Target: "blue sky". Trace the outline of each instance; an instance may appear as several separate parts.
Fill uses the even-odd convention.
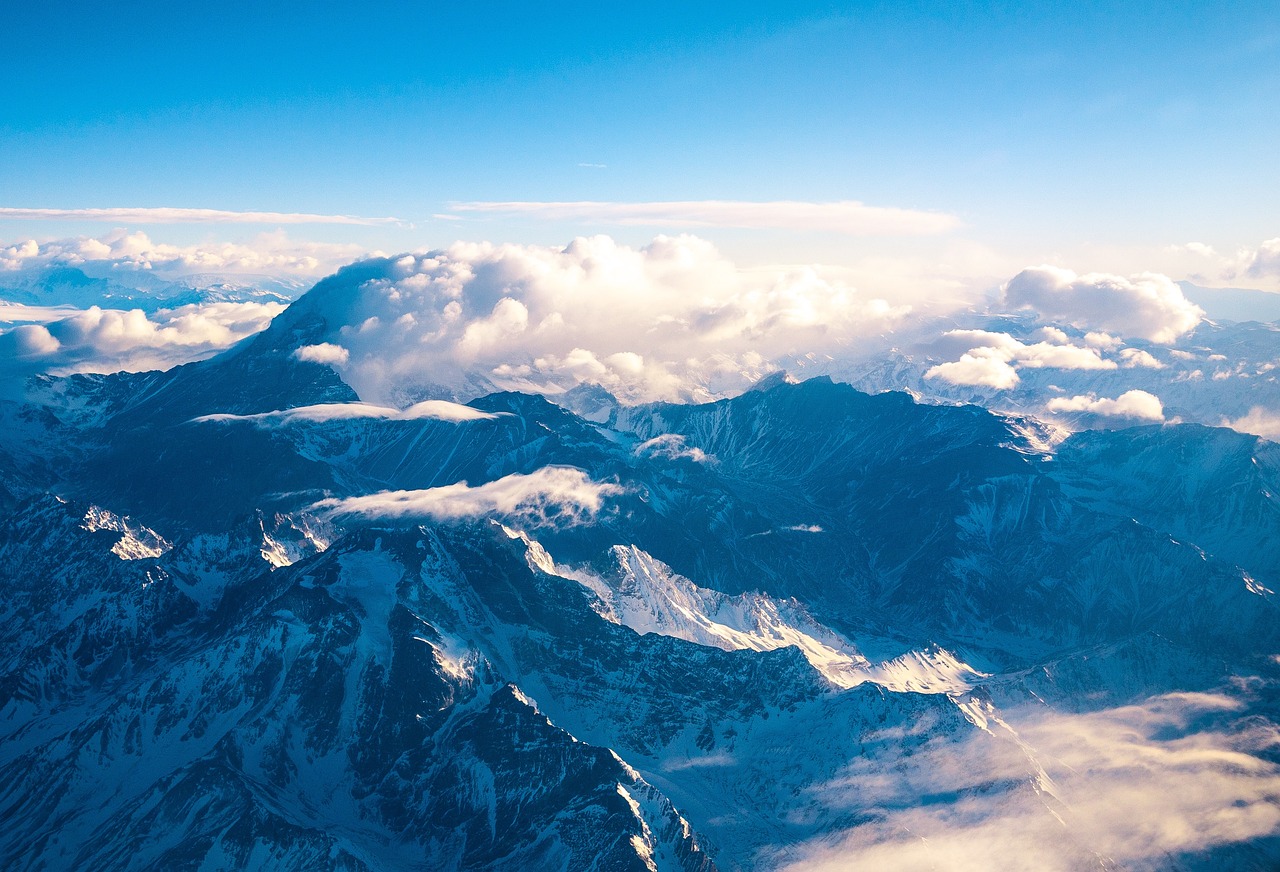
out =
[[[312,4],[303,15],[294,4],[214,3],[48,4],[8,16],[0,123],[0,206],[12,208],[171,207],[396,217],[411,225],[304,225],[290,234],[391,250],[447,244],[457,238],[555,243],[579,233],[607,232],[629,243],[688,226],[657,220],[639,226],[590,217],[462,211],[455,204],[484,202],[847,201],[954,215],[955,227],[944,233],[862,235],[804,227],[695,228],[739,260],[831,262],[882,251],[900,257],[986,259],[993,274],[1017,262],[1057,261],[1076,269],[1180,269],[1168,247],[1194,241],[1232,252],[1280,235],[1280,11],[1275,3],[1042,4],[838,3],[736,4]],[[0,220],[0,242],[100,231],[104,222],[31,220]],[[178,242],[263,231],[194,221],[148,232]]]

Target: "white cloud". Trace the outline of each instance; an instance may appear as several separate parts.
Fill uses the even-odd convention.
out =
[[[1134,348],[1126,348],[1119,351],[1119,356],[1122,360],[1124,368],[1135,368],[1139,367],[1155,369],[1162,369],[1166,366],[1147,351]]]
[[[1070,338],[1064,331],[1058,328],[1050,326],[1044,326],[1035,331],[1035,335],[1044,341],[1064,345],[1070,343]]]
[[[480,373],[500,388],[553,393],[584,382],[598,383],[629,401],[701,399],[746,388],[778,367],[775,361],[806,353],[840,355],[863,337],[875,337],[899,322],[909,309],[858,294],[852,287],[815,267],[741,271],[707,242],[690,236],[660,237],[639,250],[601,236],[577,239],[565,247],[456,243],[445,250],[405,256],[387,266],[386,275],[332,299],[333,311],[325,314],[333,329],[322,341],[348,350],[348,362],[333,365],[366,401],[411,400],[417,391],[469,384],[469,374]]]
[[[239,223],[262,224],[322,224],[367,225],[402,224],[401,219],[386,217],[373,218],[345,215],[220,210],[212,209],[169,207],[126,207],[63,209],[0,207],[0,220],[38,221],[42,220],[87,221],[120,224]]]
[[[986,355],[997,355],[1007,362],[1032,368],[1050,368],[1080,370],[1096,370],[1115,369],[1118,365],[1113,361],[1104,359],[1096,348],[1065,345],[1066,335],[1062,334],[1063,343],[1052,333],[1046,334],[1055,341],[1043,341],[1032,344],[1024,343],[1005,333],[968,329],[949,330],[939,338],[939,349],[967,348],[972,356],[982,349]]]
[[[1051,412],[1082,412],[1111,417],[1120,417],[1159,421],[1164,419],[1163,407],[1159,398],[1152,394],[1141,390],[1130,390],[1113,399],[1082,395],[1069,398],[1052,398],[1046,405],[1046,409]]]
[[[1009,389],[1020,383],[1017,367],[1092,370],[1116,369],[1117,363],[1104,359],[1096,349],[1070,345],[1065,332],[1049,326],[1037,332],[1049,340],[1028,345],[1007,334],[981,330],[950,330],[940,336],[936,346],[944,352],[968,348],[958,360],[937,365],[926,371],[925,377],[960,385],[985,386],[997,389]]]
[[[1263,242],[1255,252],[1248,256],[1248,263],[1245,272],[1252,277],[1280,277],[1280,236]]]
[[[1224,418],[1221,422],[1222,426],[1229,427],[1243,433],[1259,436],[1272,441],[1280,442],[1280,412],[1273,411],[1260,406],[1253,406],[1246,415],[1233,419]]]
[[[208,415],[193,419],[193,423],[217,422],[248,422],[265,429],[289,426],[300,422],[313,423],[367,419],[396,420],[420,420],[427,419],[458,423],[480,420],[494,420],[509,413],[490,413],[467,406],[446,401],[433,400],[419,403],[402,410],[365,403],[346,403],[322,404],[248,415],[220,414]]]
[[[349,359],[349,352],[344,347],[330,343],[319,343],[321,344],[302,346],[294,351],[293,355],[297,360],[324,364],[345,365]]]
[[[163,368],[207,356],[265,328],[285,307],[276,303],[210,303],[157,311],[150,316],[140,310],[104,309],[96,306],[41,325],[22,325],[0,333],[0,371],[104,372]]]
[[[0,363],[7,360],[20,361],[40,360],[56,353],[60,347],[60,343],[44,325],[22,325],[0,333]]]
[[[1166,276],[1154,273],[1143,273],[1127,278],[1114,275],[1096,273],[1079,276],[1073,272],[1049,266],[1024,269],[1004,287],[1004,299],[1009,305],[1034,309],[1046,320],[1064,322],[1080,328],[1091,328],[1121,335],[1139,337],[1162,343],[1171,343],[1194,328],[1204,316],[1204,312],[1185,298],[1180,287]]]
[[[1217,257],[1217,252],[1212,246],[1202,243],[1193,241],[1185,244],[1181,248],[1191,253],[1206,257]]]
[[[1121,339],[1104,332],[1087,332],[1083,340],[1087,346],[1103,350],[1112,350],[1124,344]]]
[[[1152,698],[1142,704],[1083,714],[1016,712],[1005,716],[1016,734],[1000,726],[962,741],[938,738],[915,752],[894,752],[894,736],[863,742],[886,750],[880,758],[857,760],[844,775],[816,794],[817,801],[867,821],[841,835],[803,846],[788,870],[874,869],[889,872],[923,869],[951,872],[998,869],[1014,872],[1057,872],[1096,867],[1101,857],[1124,869],[1149,870],[1168,868],[1173,855],[1252,841],[1280,833],[1280,767],[1266,758],[1280,742],[1275,724],[1245,716],[1238,701],[1225,695],[1183,693]]]
[[[1016,369],[1008,363],[1002,350],[989,347],[979,347],[966,352],[956,361],[939,364],[926,371],[925,378],[936,379],[957,385],[984,386],[1002,390],[1013,388],[1021,381]]]
[[[678,459],[687,459],[700,463],[706,463],[715,459],[696,446],[689,446],[684,436],[680,434],[663,434],[638,444],[633,451],[638,457],[656,457],[673,460]]]
[[[861,236],[914,236],[946,233],[961,226],[958,217],[945,213],[910,209],[869,206],[856,201],[813,202],[793,201],[758,202],[709,200],[701,201],[640,202],[456,202],[449,205],[451,211],[474,213],[527,216],[545,220],[579,220],[599,224],[658,226],[677,228],[717,227],[744,228],[772,228],[815,231],[828,231]]]
[[[331,499],[318,502],[313,508],[336,517],[356,517],[392,520],[422,518],[445,520],[494,516],[519,520],[536,525],[571,525],[584,522],[601,512],[605,498],[624,492],[620,485],[593,481],[582,470],[566,467],[548,466],[527,475],[513,474],[472,488],[464,482],[437,488],[411,491],[392,491],[343,499]]]

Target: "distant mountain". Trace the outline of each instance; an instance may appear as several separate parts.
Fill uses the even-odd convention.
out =
[[[0,272],[0,303],[14,303],[32,306],[64,306],[83,309],[93,306],[121,309],[141,309],[147,313],[186,305],[225,302],[266,302],[288,303],[306,291],[307,284],[301,281],[269,276],[232,276],[195,274],[166,278],[144,271],[115,271],[110,274],[88,273],[82,267],[61,265]],[[0,321],[4,321],[5,309],[0,305]]]
[[[1203,287],[1187,281],[1182,281],[1178,283],[1186,297],[1205,311],[1208,318],[1215,321],[1255,322],[1270,323],[1280,321],[1280,293],[1262,291],[1254,289]]]

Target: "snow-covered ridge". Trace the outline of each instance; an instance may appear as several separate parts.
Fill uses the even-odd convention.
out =
[[[815,620],[798,601],[777,599],[756,591],[735,596],[698,586],[636,546],[615,546],[610,552],[616,566],[604,575],[586,569],[557,567],[545,550],[521,534],[512,533],[530,543],[530,564],[579,582],[597,598],[594,607],[603,618],[641,633],[655,633],[729,651],[738,650],[768,651],[791,646],[798,648],[811,665],[836,687],[849,688],[870,681],[891,690],[930,693],[952,693],[967,690],[986,676],[936,645],[926,650],[911,650],[880,662],[872,662],[849,640]]]

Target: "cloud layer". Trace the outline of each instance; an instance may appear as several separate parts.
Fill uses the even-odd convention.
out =
[[[321,224],[368,225],[401,224],[400,219],[387,217],[373,218],[345,215],[220,210],[197,208],[165,207],[124,207],[63,209],[0,207],[0,220],[38,221],[42,220],[87,221],[117,224],[236,223],[263,224]]]
[[[465,482],[424,490],[383,492],[364,496],[320,501],[312,508],[338,518],[362,518],[372,520],[431,519],[450,520],[496,516],[538,526],[567,526],[585,522],[600,512],[606,498],[624,492],[619,485],[592,481],[583,471],[574,468],[549,466],[527,475],[513,474],[472,488]]]
[[[719,227],[726,228],[764,228],[831,232],[859,236],[909,236],[942,234],[958,228],[961,222],[953,214],[898,208],[869,206],[857,201],[814,202],[794,201],[763,202],[707,200],[703,201],[625,202],[577,201],[573,202],[454,202],[448,207],[455,212],[531,217],[544,220],[571,220],[602,224],[652,226],[675,228]]]

